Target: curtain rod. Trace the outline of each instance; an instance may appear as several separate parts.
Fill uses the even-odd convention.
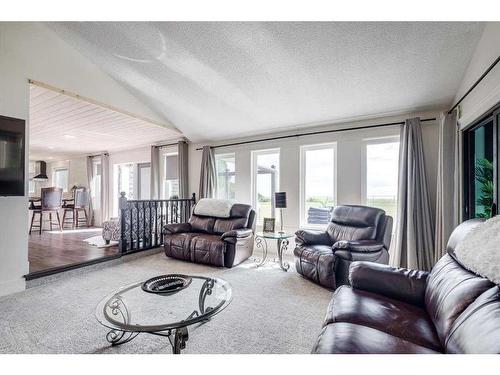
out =
[[[180,142],[188,143],[186,141],[178,141],[178,142],[166,144],[155,145],[151,145],[158,148],[159,148],[171,146],[176,146]]]
[[[109,156],[109,153],[107,152],[103,152],[105,153],[91,155],[87,155],[88,158],[98,157],[101,156],[106,155],[104,156]]]
[[[500,61],[500,57],[499,55],[496,59],[480,77],[459,100],[448,112],[448,114],[452,114],[450,113],[461,103],[486,76],[498,63]]]
[[[209,146],[213,149],[223,147],[233,146],[246,144],[260,142],[292,138],[304,136],[317,135],[323,134],[340,132],[366,129],[397,125],[402,125],[406,122],[401,121],[399,122],[385,123],[383,124],[369,125],[352,128],[348,128],[336,129],[304,133],[267,138],[252,140],[220,145],[214,146]],[[424,122],[435,121],[437,118],[427,118],[419,121]],[[202,148],[198,148],[195,150],[202,150]]]

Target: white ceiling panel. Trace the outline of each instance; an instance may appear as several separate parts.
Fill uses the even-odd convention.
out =
[[[96,153],[104,151],[110,152],[131,149],[160,142],[177,139],[181,136],[179,132],[85,101],[51,90],[35,85],[30,85],[30,135],[29,139],[30,153],[30,158],[43,159],[49,160]]]

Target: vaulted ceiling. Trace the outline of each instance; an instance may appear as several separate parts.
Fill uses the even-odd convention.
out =
[[[366,23],[356,22],[170,22],[153,23],[73,22],[47,24],[58,34],[173,124],[193,141],[211,141],[293,127],[304,127],[363,117],[443,108],[451,104],[483,29],[482,23],[411,22]]]
[[[159,141],[178,138],[182,135],[177,131],[161,126],[91,103],[58,92],[34,85],[30,85],[30,128],[29,147],[31,159],[54,160],[80,155],[80,156],[104,151],[113,152],[153,144]]]

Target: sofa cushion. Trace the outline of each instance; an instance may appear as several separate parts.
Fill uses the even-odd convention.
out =
[[[493,354],[500,354],[500,286],[494,286],[482,294],[472,303],[467,308],[456,320],[451,329],[446,341],[445,345],[447,353],[456,353],[471,354],[476,353],[484,354],[488,353]]]
[[[333,243],[342,240],[361,240],[376,239],[377,235],[377,229],[384,219],[385,215],[384,211],[377,208],[361,206],[343,205],[345,206],[336,206],[333,210],[330,224],[328,225],[327,232]]]
[[[336,288],[334,272],[334,265],[335,257],[330,246],[322,245],[303,245],[295,247],[294,252],[297,272],[307,278],[321,285],[330,289]]]
[[[242,229],[246,227],[248,219],[249,218],[232,218],[228,219],[216,219],[214,225],[213,232],[217,234],[222,234],[228,232],[232,230]]]
[[[438,352],[391,335],[387,333],[370,327],[349,323],[339,323],[326,325],[322,330],[313,349],[313,353],[323,354],[351,354],[438,354]]]
[[[480,295],[494,285],[488,280],[478,276],[466,270],[455,261],[450,255],[446,254],[435,265],[428,277],[425,295],[425,306],[436,328],[441,344],[444,346],[446,338],[450,331],[451,327],[459,315]]]
[[[170,257],[173,257],[177,259],[187,260],[191,260],[191,253],[190,246],[192,238],[195,236],[195,233],[174,233],[176,234],[171,234],[164,237],[164,242],[165,254]]]
[[[224,266],[224,255],[226,247],[226,244],[219,235],[201,234],[195,234],[192,239],[190,245],[191,257],[191,261],[198,263],[209,264],[219,266]]]
[[[335,291],[326,316],[325,324],[330,324],[336,322],[352,323],[374,328],[418,345],[427,347],[437,351],[442,351],[442,347],[440,343],[434,327],[426,311],[422,308],[407,303],[392,299],[373,293],[360,290],[356,290],[346,286],[342,286]]]
[[[211,217],[205,217],[196,215],[192,215],[189,221],[191,225],[191,229],[193,232],[212,233],[214,228],[215,218]]]

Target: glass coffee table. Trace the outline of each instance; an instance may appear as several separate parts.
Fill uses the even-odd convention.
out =
[[[268,249],[267,241],[268,239],[277,241],[278,258],[278,262],[282,270],[287,271],[290,267],[289,263],[283,260],[283,253],[287,250],[289,243],[289,238],[293,237],[293,234],[288,233],[284,232],[257,232],[255,235],[255,243],[256,247],[262,249],[263,255],[261,259],[256,259],[257,267],[261,266],[267,263]]]
[[[187,287],[169,295],[163,295],[146,292],[142,289],[143,281],[132,284],[119,289],[104,298],[96,308],[95,315],[99,323],[110,329],[106,336],[107,341],[114,345],[119,345],[131,341],[140,333],[144,333],[166,337],[169,339],[174,354],[179,354],[185,347],[188,336],[188,326],[204,323],[223,310],[230,304],[232,297],[232,286],[223,279],[197,276],[189,276],[192,280]]]

